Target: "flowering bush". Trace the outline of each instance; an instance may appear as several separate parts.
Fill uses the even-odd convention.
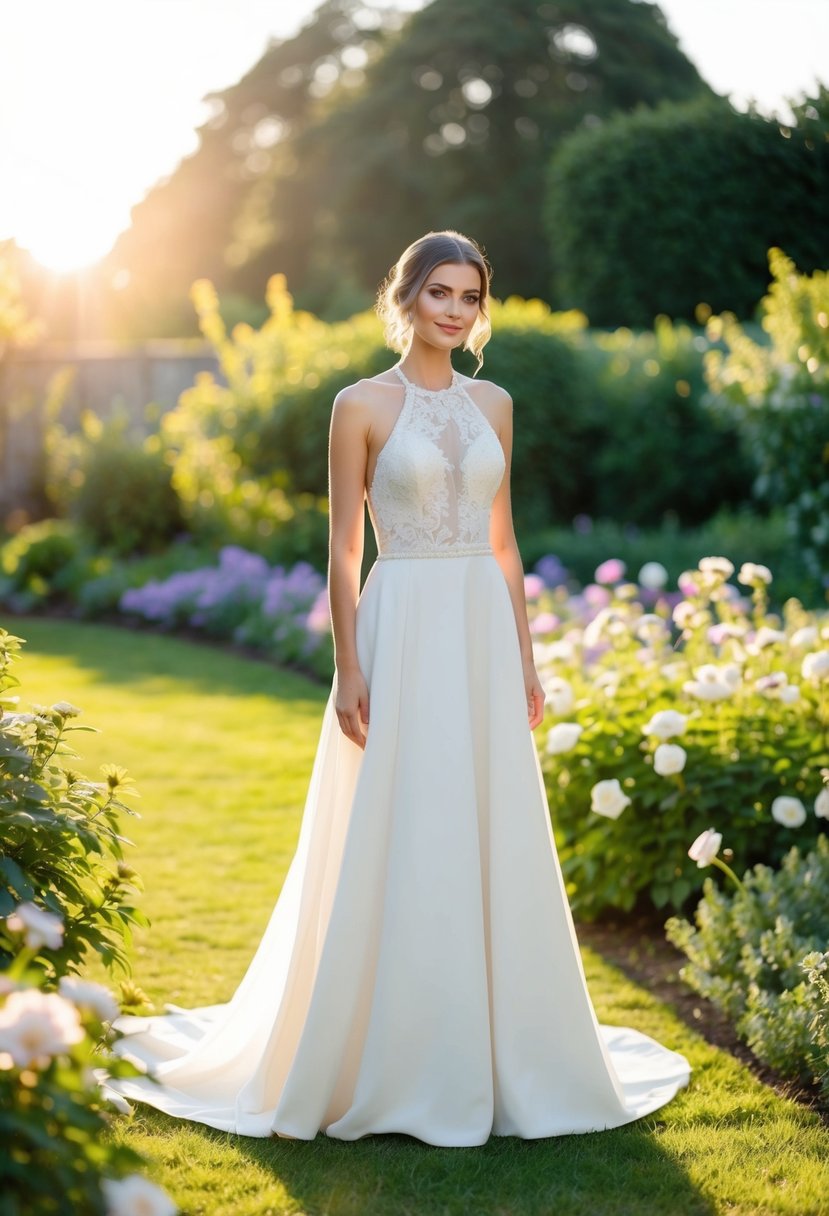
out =
[[[125,1215],[172,1216],[177,1209],[161,1189],[132,1170],[145,1163],[138,1152],[105,1136],[113,1109],[128,1111],[128,1104],[106,1084],[104,1077],[135,1076],[136,1066],[106,1050],[108,1026],[120,1011],[117,1001],[104,986],[63,975],[55,992],[47,976],[60,969],[59,954],[64,933],[63,921],[33,904],[21,904],[0,925],[4,956],[13,960],[0,977],[0,1135],[5,1149],[0,1158],[0,1187],[7,1216],[116,1216]],[[43,954],[56,955],[52,968],[42,967]]]
[[[172,575],[164,580],[152,580],[142,587],[125,591],[120,602],[121,610],[167,628],[190,626],[214,637],[228,639],[263,650],[284,663],[298,665],[326,678],[331,674],[333,663],[325,578],[304,561],[287,570],[283,566],[270,567],[264,558],[232,545],[221,549],[217,565]]]
[[[726,830],[738,866],[778,861],[794,841],[808,847],[829,819],[829,792],[822,789],[820,769],[829,763],[829,624],[806,612],[796,599],[786,602],[781,618],[768,612],[767,591],[772,575],[764,565],[745,563],[732,584],[733,565],[724,558],[707,558],[681,576],[677,593],[656,589],[666,572],[642,571],[643,587],[626,581],[622,563],[604,563],[597,572],[599,580],[572,596],[563,585],[539,590],[531,580],[528,587],[537,665],[547,694],[547,731],[537,736],[563,868],[574,906],[581,917],[593,917],[607,907],[631,909],[639,898],[657,907],[680,907],[701,887],[702,875],[687,856],[687,842],[714,823]]]
[[[674,916],[666,925],[668,938],[686,954],[689,960],[679,974],[695,990],[726,1012],[756,1055],[786,1075],[809,1081],[818,1079],[829,1096],[829,982],[829,839],[822,835],[813,851],[804,856],[796,846],[788,852],[779,871],[760,864],[747,873],[735,893],[724,893],[708,878],[692,924]]]
[[[762,304],[762,324],[771,342],[754,342],[730,313],[708,322],[709,338],[723,341],[726,350],[710,350],[705,357],[712,402],[719,404],[739,422],[759,473],[754,487],[759,498],[783,506],[788,514],[791,535],[803,563],[815,578],[823,577],[829,565],[829,357],[829,272],[817,271],[811,276],[797,274],[793,262],[778,249],[771,249],[769,259],[773,282]]]
[[[74,723],[81,710],[64,701],[22,712],[8,690],[19,682],[10,670],[22,641],[0,629],[0,916],[8,915],[18,903],[34,903],[67,924],[61,946],[34,960],[52,980],[78,968],[88,951],[98,952],[105,964],[130,971],[125,948],[131,944],[131,925],[147,925],[147,918],[131,903],[140,883],[135,871],[123,860],[123,845],[130,842],[120,833],[120,813],[137,814],[123,800],[133,792],[126,771],[114,765],[103,766],[103,781],[92,781],[59,762],[76,757],[67,740],[72,732],[95,729]],[[0,942],[0,963],[9,960]]]

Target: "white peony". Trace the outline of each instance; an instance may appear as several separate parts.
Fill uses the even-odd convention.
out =
[[[742,565],[737,577],[739,582],[752,586],[762,584],[769,585],[772,581],[772,575],[768,567],[755,563],[747,562]]]
[[[63,941],[64,926],[60,918],[42,909],[32,902],[26,902],[19,905],[6,919],[7,928],[13,932],[23,932],[26,946],[36,949],[45,946],[50,949],[59,949]]]
[[[815,817],[829,819],[829,787],[824,787],[817,796],[814,806]]]
[[[68,1051],[71,1046],[84,1038],[84,1032],[77,1008],[58,993],[43,993],[37,989],[25,989],[10,993],[0,1011],[0,1053],[7,1053],[18,1067],[46,1067],[51,1058]]]
[[[622,790],[618,779],[614,778],[600,781],[594,785],[591,791],[591,810],[598,814],[611,819],[618,819],[625,807],[631,804],[631,800]]]
[[[829,678],[829,650],[821,650],[807,654],[802,661],[801,670],[803,678],[818,682]]]
[[[80,1008],[89,1008],[103,1022],[112,1022],[120,1013],[120,1007],[111,992],[104,986],[91,981],[82,981],[76,977],[62,976],[59,982],[59,993]]]
[[[773,629],[767,626],[761,626],[757,631],[751,643],[747,643],[747,648],[752,655],[758,653],[767,646],[787,641],[787,637],[784,631]]]
[[[687,854],[692,860],[696,861],[699,868],[703,868],[710,865],[718,853],[722,842],[722,835],[713,829],[708,829],[698,836],[689,849]]]
[[[799,827],[806,821],[806,813],[804,805],[800,799],[790,796],[778,796],[773,800],[771,808],[772,817],[780,824],[787,827]]]
[[[804,626],[795,631],[790,640],[792,646],[796,648],[802,648],[816,644],[819,637],[819,633],[817,627],[813,625]]]
[[[174,1216],[178,1209],[163,1189],[140,1175],[134,1174],[119,1180],[103,1179],[101,1185],[102,1192],[107,1204],[107,1216]]]
[[[785,672],[776,671],[760,677],[755,681],[755,690],[768,698],[783,699],[782,694],[786,687],[788,687],[788,678]]]
[[[696,680],[685,682],[682,689],[701,700],[714,701],[728,698],[733,695],[741,679],[741,671],[735,663],[725,665],[705,664],[695,669]]]
[[[682,772],[686,764],[687,754],[684,748],[676,744],[662,743],[655,749],[653,762],[654,770],[658,775],[667,776]]]
[[[675,710],[663,710],[655,713],[642,729],[644,734],[653,735],[662,739],[667,739],[681,735],[685,732],[687,725],[687,717]]]
[[[550,707],[553,713],[559,717],[568,714],[573,707],[574,699],[572,688],[569,682],[565,678],[553,676],[547,678],[542,681],[545,693],[545,701]]]
[[[575,747],[584,727],[574,723],[557,723],[547,732],[546,747],[547,753],[555,755],[567,752]]]
[[[704,558],[699,562],[699,570],[706,575],[720,577],[727,580],[734,572],[734,566],[729,560],[723,557],[712,556]]]

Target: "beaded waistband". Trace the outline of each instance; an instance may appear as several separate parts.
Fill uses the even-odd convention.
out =
[[[476,545],[457,545],[449,547],[389,552],[385,552],[377,554],[377,560],[420,558],[443,558],[460,557],[476,555],[492,555],[493,551],[490,545],[486,544]]]

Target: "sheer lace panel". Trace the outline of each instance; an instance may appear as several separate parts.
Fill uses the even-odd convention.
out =
[[[491,505],[505,472],[505,455],[494,429],[460,383],[457,372],[453,371],[451,386],[441,390],[427,390],[410,382],[397,364],[394,368],[405,386],[404,404],[391,434],[379,454],[368,495],[369,507],[380,557],[442,556],[468,552],[490,552],[489,533]]]

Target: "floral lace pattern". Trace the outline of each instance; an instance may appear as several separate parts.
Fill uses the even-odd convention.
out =
[[[500,441],[487,419],[460,383],[457,372],[453,372],[451,386],[442,390],[426,390],[410,382],[396,364],[394,368],[405,386],[404,405],[388,439],[379,454],[367,498],[380,556],[441,556],[456,552],[488,550],[491,505],[503,477],[506,462]]]

